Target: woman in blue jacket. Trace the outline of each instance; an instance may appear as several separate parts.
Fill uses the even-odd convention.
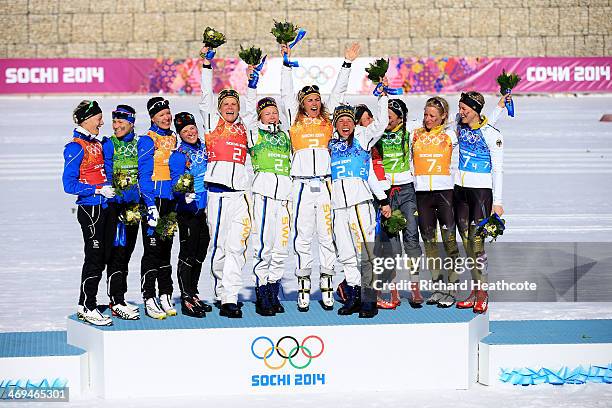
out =
[[[170,172],[173,188],[185,179],[180,177],[187,174],[193,176],[193,192],[180,192],[175,188],[174,196],[177,203],[177,217],[179,228],[180,247],[177,271],[179,287],[181,292],[181,308],[183,314],[194,317],[205,317],[205,312],[210,312],[213,307],[202,302],[198,297],[198,282],[210,239],[206,215],[207,193],[204,178],[207,166],[207,159],[206,146],[199,138],[197,126],[193,115],[187,112],[180,112],[174,116],[175,130],[182,140],[177,150],[172,153],[169,160]]]
[[[114,226],[109,215],[108,200],[114,197],[115,193],[105,172],[103,151],[101,143],[97,138],[103,123],[102,112],[97,102],[84,100],[76,108],[73,113],[73,119],[77,126],[73,132],[72,140],[64,148],[64,169],[62,179],[64,191],[69,194],[77,195],[77,218],[83,233],[85,255],[82,271],[77,316],[89,324],[100,326],[112,325],[112,319],[108,316],[101,314],[97,307],[96,297],[100,279],[109,260],[114,236]]]

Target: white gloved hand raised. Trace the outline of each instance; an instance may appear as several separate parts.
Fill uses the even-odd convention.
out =
[[[152,227],[156,227],[158,222],[159,217],[159,213],[156,207],[157,206],[149,206],[147,209],[147,221],[148,225]]]
[[[186,193],[185,196],[185,203],[188,204],[192,203],[195,199],[196,198],[196,194],[194,193]]]
[[[98,194],[104,196],[104,197],[109,199],[115,197],[115,189],[109,185],[105,185],[95,190],[95,194]]]

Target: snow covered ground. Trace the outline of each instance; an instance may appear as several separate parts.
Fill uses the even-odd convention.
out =
[[[64,194],[61,186],[62,148],[72,135],[71,111],[82,97],[0,97],[0,243],[2,295],[0,299],[0,331],[65,330],[65,316],[75,312],[82,259],[82,241],[74,210],[74,198]],[[504,187],[504,200],[508,230],[502,239],[507,242],[612,242],[612,123],[598,122],[603,113],[612,113],[612,96],[564,97],[515,97],[517,118],[501,118],[497,126],[504,135],[506,148]],[[583,386],[504,387],[493,389],[478,385],[469,391],[435,392],[398,392],[391,395],[365,395],[361,394],[254,398],[248,401],[227,399],[205,402],[215,406],[310,406],[318,404],[385,406],[519,406],[608,407],[612,398],[612,386],[590,384]],[[495,320],[524,319],[547,319],[612,318],[612,303],[497,303],[490,306],[490,319]],[[98,97],[105,114],[104,135],[112,134],[109,111],[119,103],[130,103],[138,111],[136,131],[143,133],[148,125],[145,96]],[[204,402],[190,399],[99,401],[76,402],[73,406],[181,406]],[[142,250],[139,244],[130,264],[127,300],[140,301],[139,282],[139,262]],[[184,110],[197,114],[197,97],[170,97],[173,112]],[[410,118],[419,119],[426,97],[406,97]],[[283,285],[286,292],[295,292],[292,264],[288,266]],[[204,272],[199,285],[203,296],[210,300],[210,281]],[[252,277],[248,264],[244,271],[245,285],[252,286]],[[373,104],[373,98],[353,97],[349,102]],[[101,282],[99,303],[107,302]],[[447,98],[452,107],[457,105],[458,95]],[[496,102],[488,97],[485,112]]]

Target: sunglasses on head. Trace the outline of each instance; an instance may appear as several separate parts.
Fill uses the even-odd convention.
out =
[[[319,91],[319,87],[316,85],[312,85],[308,86],[304,86],[306,87],[302,88],[302,92],[304,93],[312,91],[316,91],[317,92]]]
[[[115,119],[120,119],[127,120],[133,118],[135,118],[135,115],[129,112],[121,111],[113,111],[112,114],[112,118]]]
[[[169,108],[169,102],[166,100],[162,100],[154,103],[149,109],[149,111],[159,107],[165,108]]]

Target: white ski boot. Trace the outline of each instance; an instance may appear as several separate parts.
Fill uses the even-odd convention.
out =
[[[113,324],[112,319],[109,317],[100,313],[98,309],[96,308],[92,310],[88,310],[84,307],[83,319],[85,322],[95,326],[109,326]]]
[[[113,316],[117,317],[124,320],[139,320],[140,316],[137,308],[136,310],[125,303],[113,304],[109,304]]]
[[[320,280],[320,288],[322,299],[322,306],[324,310],[333,310],[334,305],[333,286],[332,279],[332,275],[321,273]]]
[[[146,315],[152,318],[157,319],[166,319],[167,315],[161,307],[157,299],[158,298],[151,298],[145,299],[145,311]]]
[[[160,303],[163,310],[166,314],[168,316],[175,316],[177,315],[177,311],[174,307],[174,303],[170,295],[165,294],[160,296]]]
[[[310,297],[311,283],[310,277],[298,277],[298,295],[297,304],[299,312],[305,312],[309,310]]]
[[[76,315],[79,320],[84,320],[84,315],[85,311],[84,310],[84,306],[82,305],[78,305],[77,307],[77,311]]]

